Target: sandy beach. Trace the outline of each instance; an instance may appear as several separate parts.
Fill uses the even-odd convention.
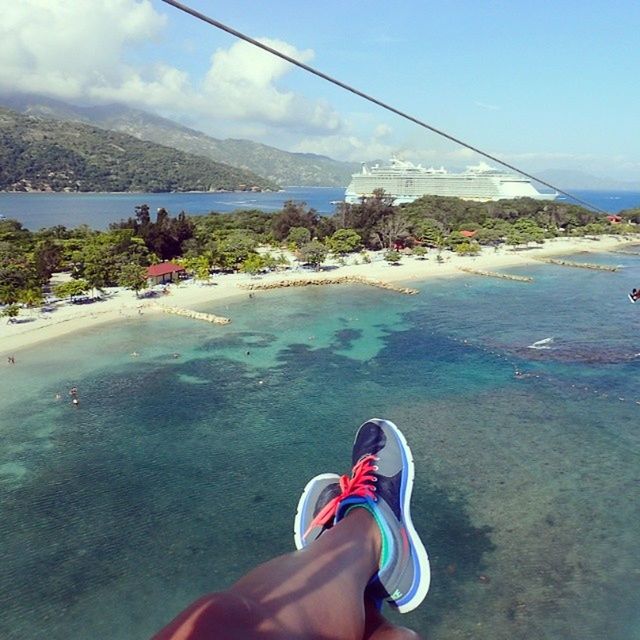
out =
[[[412,281],[421,281],[436,277],[463,277],[468,279],[482,277],[462,271],[463,268],[490,271],[535,263],[538,258],[584,252],[601,252],[622,248],[627,244],[640,241],[640,235],[634,238],[615,236],[603,236],[598,239],[579,238],[547,240],[543,245],[532,245],[526,249],[512,250],[505,247],[486,248],[477,256],[459,256],[447,251],[442,253],[445,262],[439,263],[432,251],[426,260],[404,255],[399,265],[388,265],[383,258],[383,252],[370,252],[372,263],[338,265],[329,261],[327,270],[316,272],[305,269],[295,269],[263,275],[258,278],[243,274],[214,275],[209,285],[188,281],[170,286],[170,295],[137,298],[133,292],[118,288],[108,289],[106,300],[89,304],[58,303],[52,311],[43,314],[39,309],[22,311],[19,323],[0,323],[0,354],[15,355],[22,349],[78,331],[96,327],[104,323],[139,318],[146,314],[162,312],[162,306],[195,309],[207,304],[209,312],[225,317],[222,301],[250,295],[246,286],[253,283],[267,284],[271,282],[300,279],[317,280],[347,276],[360,277],[392,283],[403,283],[411,287]],[[359,260],[358,256],[348,257],[349,262]],[[588,262],[588,257],[581,257],[579,261]],[[265,291],[254,295],[269,295]],[[220,309],[214,307],[219,301]]]

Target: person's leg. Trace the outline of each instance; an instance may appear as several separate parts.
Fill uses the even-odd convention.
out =
[[[364,589],[378,567],[381,550],[380,530],[371,514],[364,509],[358,508],[304,550],[278,557],[254,569],[224,592],[209,595],[198,600],[155,636],[155,640],[258,639],[362,640],[365,628]]]
[[[382,615],[375,602],[365,597],[365,629],[361,640],[421,640],[421,637],[415,632],[405,627],[400,627],[392,624]]]

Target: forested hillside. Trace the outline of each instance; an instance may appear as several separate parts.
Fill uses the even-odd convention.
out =
[[[218,139],[196,130],[147,112],[122,105],[108,105],[81,107],[43,96],[16,94],[12,95],[0,95],[0,104],[23,114],[68,121],[79,122],[130,135],[137,138],[169,146],[188,153],[202,156],[253,172],[283,186],[327,186],[346,187],[352,174],[361,166],[357,163],[341,162],[325,156],[311,153],[292,153],[267,145],[240,139]]]
[[[108,131],[88,125],[21,115],[7,109],[0,108],[0,190],[21,191],[142,191],[146,192],[263,189],[277,189],[278,185],[251,172],[136,138],[125,134]]]

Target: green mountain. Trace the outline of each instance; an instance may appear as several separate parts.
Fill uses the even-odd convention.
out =
[[[106,130],[77,122],[67,122],[35,116],[26,116],[0,107],[0,190],[21,191],[190,191],[260,189],[277,189],[278,185],[253,173],[165,146],[141,140],[129,135]]]
[[[182,151],[207,157],[218,162],[222,162],[251,171],[281,185],[346,187],[352,174],[360,168],[358,164],[337,161],[322,155],[287,152],[270,146],[244,140],[214,138],[198,131],[143,111],[119,105],[111,105],[92,107],[80,107],[40,96],[21,95],[0,96],[0,103],[22,113],[91,124],[104,129],[126,133],[142,140],[146,140],[173,147]]]

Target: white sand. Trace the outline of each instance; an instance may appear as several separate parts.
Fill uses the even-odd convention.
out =
[[[458,256],[447,251],[442,253],[445,263],[437,263],[434,252],[430,252],[427,260],[419,260],[411,256],[403,256],[401,264],[396,266],[388,265],[383,258],[383,252],[370,252],[373,262],[366,264],[341,266],[328,272],[315,273],[307,270],[293,270],[272,273],[256,279],[244,274],[214,276],[210,285],[203,285],[191,282],[170,286],[171,294],[155,298],[139,299],[130,290],[108,289],[109,297],[102,302],[80,305],[65,303],[58,304],[53,312],[44,314],[39,311],[23,310],[20,315],[21,322],[14,324],[0,323],[0,354],[16,354],[20,349],[107,322],[158,312],[158,305],[180,307],[190,309],[206,304],[214,314],[224,316],[222,310],[218,311],[213,303],[226,301],[230,298],[248,296],[248,291],[239,285],[254,282],[266,283],[277,280],[303,278],[317,278],[355,275],[390,282],[406,282],[426,280],[431,277],[457,277],[474,278],[481,277],[460,271],[460,267],[491,271],[503,268],[531,264],[536,258],[585,251],[600,252],[622,247],[630,241],[629,237],[605,236],[598,240],[580,238],[547,240],[544,245],[532,245],[529,249],[514,251],[501,247],[497,250],[485,247],[480,255],[473,257]],[[640,234],[631,241],[640,242]]]

